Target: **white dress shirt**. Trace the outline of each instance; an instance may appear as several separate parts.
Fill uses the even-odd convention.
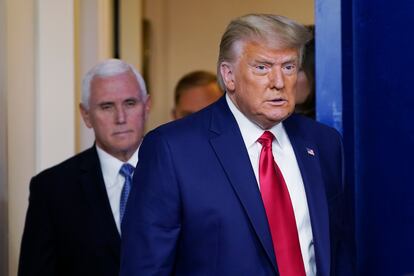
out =
[[[267,130],[271,132],[275,137],[272,143],[272,151],[274,158],[282,173],[286,183],[292,203],[298,232],[301,251],[307,276],[316,276],[316,268],[314,248],[313,237],[309,212],[305,190],[300,170],[298,166],[295,154],[288,136],[283,126],[283,123],[280,123]],[[248,119],[245,115],[241,113],[231,100],[226,93],[226,99],[230,109],[236,120],[242,135],[255,175],[260,190],[259,174],[258,172],[260,155],[262,146],[257,140],[263,134],[264,130]]]
[[[97,146],[96,147],[101,167],[107,193],[111,208],[117,228],[119,233],[121,233],[120,228],[120,215],[119,210],[120,204],[120,200],[122,189],[124,185],[125,179],[119,172],[122,166],[126,162],[123,162],[109,154]],[[136,151],[127,162],[134,167],[136,167],[138,160],[138,148]]]

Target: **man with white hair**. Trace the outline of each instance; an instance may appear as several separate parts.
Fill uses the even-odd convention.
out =
[[[86,125],[94,130],[95,143],[92,147],[57,165],[44,171],[32,178],[30,185],[30,197],[22,243],[18,276],[35,275],[89,275],[105,275],[112,276],[119,275],[121,231],[120,226],[129,192],[133,171],[138,159],[138,149],[144,134],[144,127],[150,106],[150,100],[143,79],[133,66],[117,59],[110,59],[96,65],[84,77],[82,90],[81,115]]]

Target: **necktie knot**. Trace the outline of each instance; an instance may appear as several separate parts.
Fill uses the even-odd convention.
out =
[[[274,138],[274,136],[270,131],[266,131],[258,138],[258,142],[262,144],[263,147],[271,147],[272,142]]]
[[[126,177],[131,177],[134,170],[134,167],[128,163],[124,163],[121,168],[120,171],[120,173],[123,177],[128,178]]]

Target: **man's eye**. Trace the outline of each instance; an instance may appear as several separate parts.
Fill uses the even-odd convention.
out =
[[[268,66],[264,64],[259,64],[254,66],[254,70],[258,73],[263,74],[269,71],[269,66]]]
[[[295,64],[288,64],[284,66],[283,69],[286,73],[292,73],[296,72],[296,68],[297,68]]]
[[[137,102],[134,100],[128,100],[126,103],[127,106],[135,106]]]
[[[256,65],[256,69],[259,71],[267,71],[269,68],[269,66],[262,64],[258,64],[260,65]]]
[[[112,106],[111,104],[104,104],[100,105],[101,109],[104,110],[109,110],[113,107]]]

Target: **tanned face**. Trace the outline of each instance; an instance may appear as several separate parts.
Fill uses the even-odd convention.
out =
[[[227,91],[231,100],[244,115],[263,129],[268,129],[287,118],[294,111],[295,103],[295,93],[299,62],[298,49],[274,47],[266,43],[259,43],[255,41],[248,41],[246,42],[241,42],[237,50],[237,56],[234,62],[223,62],[220,67],[221,71]]]

